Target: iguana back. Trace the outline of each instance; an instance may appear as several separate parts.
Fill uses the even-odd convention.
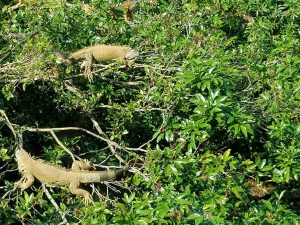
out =
[[[93,58],[97,61],[106,61],[116,59],[125,59],[123,60],[135,58],[138,54],[138,52],[127,46],[123,46],[103,45],[94,45],[96,46],[91,46],[80,50],[73,53],[69,56],[69,59],[79,60],[80,59],[85,59],[87,55],[88,54],[92,54]]]

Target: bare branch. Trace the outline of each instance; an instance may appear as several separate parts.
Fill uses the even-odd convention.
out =
[[[112,145],[116,148],[123,150],[132,151],[134,152],[135,151],[147,152],[147,150],[140,148],[133,148],[120,146],[119,144],[115,142],[105,138],[90,131],[83,128],[77,127],[71,127],[53,128],[36,128],[26,127],[22,127],[23,129],[28,131],[31,132],[44,132],[57,131],[76,130],[82,131],[103,141],[107,142],[107,143]]]
[[[3,119],[4,117],[4,123],[8,126],[12,133],[14,137],[16,146],[17,146],[17,149],[22,149],[23,143],[22,135],[21,134],[16,132],[13,126],[14,126],[10,121],[7,116],[4,110],[0,110],[0,116],[1,114],[0,120],[2,116]]]
[[[62,148],[69,154],[70,154],[71,157],[74,162],[75,160],[74,154],[68,149],[68,148],[63,145],[63,144],[58,138],[55,134],[54,131],[50,131],[50,133],[58,144],[59,144],[61,148]],[[80,160],[80,159],[77,155],[76,157]]]
[[[118,154],[115,149],[111,143],[108,143],[109,148],[113,155],[122,163],[126,164],[126,161],[120,156]],[[97,121],[92,118],[91,119],[91,120],[97,131],[98,131],[99,135],[103,135],[106,139],[108,139],[107,135],[104,133]]]
[[[155,70],[158,70],[170,72],[174,71],[176,72],[181,71],[181,68],[179,67],[173,67],[161,68],[161,65],[153,65],[141,64],[135,63],[131,66],[134,68],[151,68]]]
[[[12,124],[8,118],[5,112],[3,111],[5,110],[0,110],[1,117],[4,118],[4,121],[7,126],[8,126],[12,133],[15,139],[17,139],[17,136]]]
[[[144,83],[145,82],[139,81],[129,81],[127,82],[123,81],[119,81],[111,79],[104,77],[99,77],[98,75],[97,79],[99,79],[115,85],[126,86],[138,86]],[[83,73],[79,73],[81,74],[74,75],[70,77],[67,77],[63,80],[71,80],[72,78],[85,76],[85,74]]]

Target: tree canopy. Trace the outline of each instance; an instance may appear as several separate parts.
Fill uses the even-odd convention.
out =
[[[0,120],[0,224],[11,224],[165,224],[298,224],[300,220],[299,210],[300,202],[300,25],[300,3],[296,0],[263,0],[235,1],[225,0],[181,1],[145,0],[133,2],[111,1],[69,1],[53,0],[26,3],[17,9],[11,9],[16,2],[3,1],[0,4]],[[32,187],[22,192],[14,189],[14,183],[21,178],[14,155],[17,145],[22,145],[30,154],[47,162],[69,168],[72,163],[71,155],[91,161],[98,170],[114,169],[129,163],[131,167],[130,172],[124,179],[84,186],[93,196],[94,204],[84,205],[81,198],[71,194],[67,188],[60,188],[35,182]],[[92,62],[93,81],[87,80],[78,62],[66,63],[66,56],[82,48],[96,44],[119,45],[129,46],[139,52],[139,56],[128,66],[121,59],[105,62]]]

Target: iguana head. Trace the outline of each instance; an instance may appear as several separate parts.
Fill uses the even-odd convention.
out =
[[[135,58],[139,55],[139,52],[131,48],[130,48],[128,52],[126,53],[125,58],[127,60],[131,60]]]
[[[17,162],[18,161],[24,160],[24,158],[28,158],[29,157],[30,158],[29,154],[23,149],[19,149],[21,150],[16,150],[15,154]]]
[[[18,168],[21,173],[23,173],[27,166],[27,165],[31,163],[30,159],[30,155],[23,149],[18,149],[18,151],[17,149],[15,153],[17,164],[18,164]]]

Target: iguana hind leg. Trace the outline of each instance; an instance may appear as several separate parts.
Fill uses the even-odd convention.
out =
[[[74,171],[85,171],[93,169],[93,167],[90,162],[91,161],[89,161],[85,159],[82,161],[77,161],[77,160],[72,163],[72,165],[71,169]]]
[[[29,173],[25,173],[21,179],[15,184],[15,187],[21,189],[22,191],[30,187],[30,185],[31,187],[34,181],[34,177],[33,175]]]
[[[78,196],[83,196],[84,198],[84,204],[87,205],[90,203],[94,202],[93,201],[89,192],[83,189],[81,189],[79,188],[80,182],[76,181],[72,181],[74,182],[71,182],[69,188],[71,193],[72,193]]]

